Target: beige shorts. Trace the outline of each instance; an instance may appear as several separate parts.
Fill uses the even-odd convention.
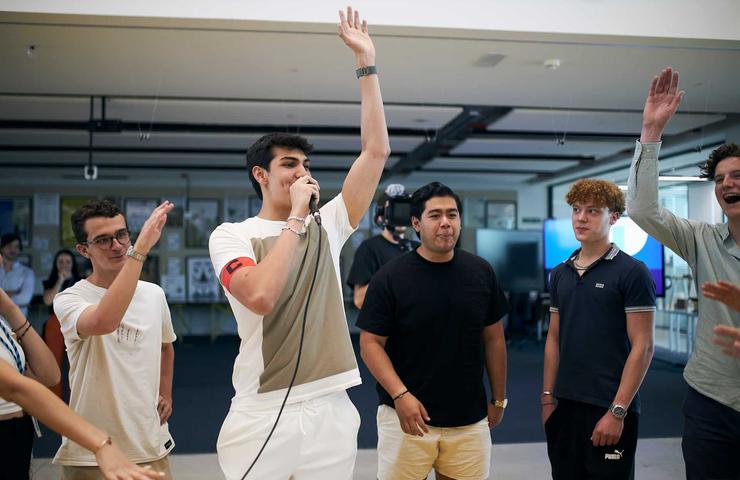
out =
[[[425,433],[423,437],[408,435],[402,431],[396,411],[390,407],[382,405],[378,407],[377,419],[378,431],[378,480],[418,480],[426,477],[433,467],[439,473],[457,480],[484,480],[488,478],[491,455],[491,442],[490,431],[486,418],[474,424],[460,427],[429,427],[429,433]]]
[[[105,478],[100,470],[97,466],[62,466],[62,471],[61,480],[105,480]],[[150,462],[137,464],[143,466],[148,466],[157,471],[165,473],[165,476],[160,477],[165,480],[172,480],[173,478],[170,469],[168,457],[166,456],[161,459]]]
[[[301,402],[286,405],[278,424],[264,451],[247,478],[285,480],[352,480],[357,450],[357,435],[360,425],[360,415],[344,390]],[[275,421],[278,408],[245,412],[231,410],[223,424],[217,442],[218,459],[226,480],[240,480],[260,450]]]

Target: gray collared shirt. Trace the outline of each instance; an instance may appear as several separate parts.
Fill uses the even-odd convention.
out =
[[[684,377],[690,386],[701,393],[740,412],[740,362],[724,354],[718,346],[712,343],[714,326],[722,324],[740,327],[740,314],[724,304],[704,297],[699,287],[705,282],[727,281],[740,285],[740,248],[730,232],[727,224],[714,224],[681,218],[659,205],[658,197],[658,157],[661,143],[641,144],[638,140],[630,170],[628,185],[627,212],[638,225],[685,260],[691,268],[699,297],[699,315],[693,353],[684,371]]]

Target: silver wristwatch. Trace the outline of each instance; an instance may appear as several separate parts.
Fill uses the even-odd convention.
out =
[[[146,260],[147,256],[135,251],[133,245],[130,245],[126,251],[126,255],[133,258],[138,261],[143,262]]]
[[[627,414],[627,410],[624,406],[617,404],[612,403],[609,407],[609,410],[614,416],[615,417],[619,419],[624,419]]]

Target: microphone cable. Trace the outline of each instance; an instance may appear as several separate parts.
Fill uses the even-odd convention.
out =
[[[277,426],[298,373],[303,348],[307,317],[308,307],[311,300],[314,287],[317,276],[321,254],[321,218],[317,211],[312,215],[317,225],[318,235],[318,243],[316,263],[308,293],[303,315],[299,345],[295,367],[287,390],[274,424],[258,453],[240,480],[244,480],[251,471],[260,457],[274,432]],[[301,263],[304,264],[308,253],[308,243],[310,239],[310,230],[307,229],[307,246]]]

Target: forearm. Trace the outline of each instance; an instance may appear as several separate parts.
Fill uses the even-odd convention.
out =
[[[629,406],[640,386],[649,367],[653,354],[653,346],[651,342],[646,342],[633,345],[624,367],[618,389],[614,399],[613,403],[626,407]]]
[[[543,380],[543,392],[552,392],[554,391],[559,365],[559,350],[558,339],[549,334],[546,340],[544,357]]]
[[[109,333],[115,331],[121,322],[126,312],[135,293],[142,269],[143,262],[134,259],[129,257],[111,285],[103,296],[100,302],[96,305],[92,322],[104,333]]]
[[[507,362],[507,355],[505,341],[502,339],[497,339],[493,341],[486,342],[485,347],[485,352],[486,366],[488,377],[493,399],[498,400],[503,400],[506,396]]]
[[[365,75],[359,79],[361,102],[361,145],[362,151],[371,153],[380,162],[384,163],[390,151],[389,139],[379,81],[379,74]],[[375,66],[375,55],[357,55],[357,67]]]
[[[162,344],[161,359],[159,394],[166,398],[171,399],[172,397],[172,390],[174,371],[174,348],[172,343]]]
[[[87,422],[70,408],[48,389],[35,381],[24,377],[14,372],[6,372],[3,364],[2,383],[2,397],[21,406],[33,416],[53,430],[70,439],[87,449],[93,451],[107,438],[106,434]]]
[[[383,346],[377,343],[369,343],[369,342],[361,347],[361,356],[366,365],[373,376],[391,397],[395,396],[408,389],[398,375]]]
[[[255,266],[245,269],[239,273],[239,277],[232,279],[230,292],[246,307],[261,315],[267,315],[272,312],[276,303],[282,294],[288,279],[300,239],[295,233],[285,229],[278,238],[275,244],[268,254]]]

